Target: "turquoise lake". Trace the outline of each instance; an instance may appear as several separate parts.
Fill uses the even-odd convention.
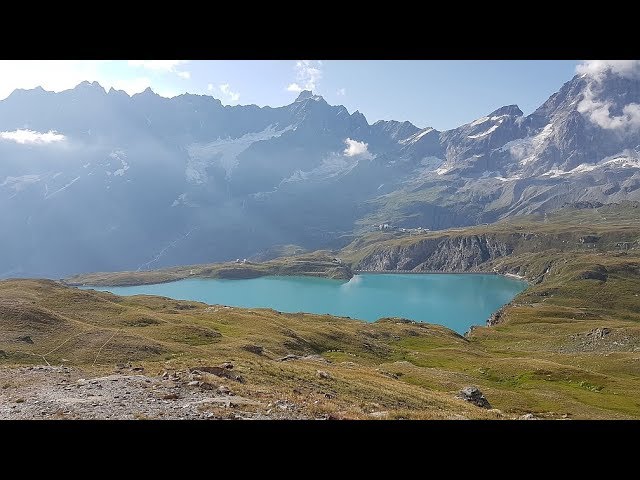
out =
[[[525,288],[526,282],[497,275],[469,274],[360,274],[347,281],[311,277],[273,276],[242,280],[208,279],[187,279],[169,283],[124,287],[94,287],[120,295],[131,295],[144,294],[165,296],[175,299],[200,301],[205,303],[254,308],[263,307],[285,312],[305,312],[349,317],[373,322],[381,317],[401,317],[413,320],[444,325],[462,334],[473,325],[484,325],[488,317]]]

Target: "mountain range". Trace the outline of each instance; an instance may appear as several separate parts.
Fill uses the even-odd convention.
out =
[[[384,223],[398,227],[438,229],[491,222],[519,214],[551,212],[570,202],[588,204],[640,200],[640,77],[610,71],[578,74],[528,116],[515,105],[504,106],[468,124],[446,131],[418,127],[406,121],[378,121],[370,125],[363,114],[332,105],[310,91],[303,91],[293,103],[282,107],[226,106],[211,96],[186,94],[164,99],[149,89],[134,95],[87,82],[57,94],[41,89],[17,90],[0,103],[0,217],[2,221],[0,277],[21,276],[60,277],[88,271],[143,270],[171,265],[203,263],[249,257],[288,244],[310,249],[342,247],[360,234]]]

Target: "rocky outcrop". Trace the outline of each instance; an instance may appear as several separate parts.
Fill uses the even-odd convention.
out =
[[[472,236],[430,238],[408,245],[384,246],[367,256],[357,265],[356,270],[397,270],[436,271],[449,272],[478,270],[479,266],[486,262],[509,255],[513,252],[513,244],[496,238],[490,235],[470,235]]]
[[[461,390],[456,396],[458,398],[473,404],[481,408],[490,409],[492,408],[489,402],[481,391],[476,387],[472,386],[468,386]]]
[[[503,313],[504,313],[504,308],[500,308],[500,309],[490,315],[486,322],[486,325],[490,327],[496,325],[501,322]]]
[[[576,280],[582,280],[593,279],[601,281],[606,282],[608,278],[608,274],[607,270],[604,266],[600,265],[595,265],[590,268],[582,272],[575,277]]]

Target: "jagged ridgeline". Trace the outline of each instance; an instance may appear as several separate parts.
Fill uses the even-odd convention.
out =
[[[640,103],[640,80],[607,72],[595,77],[578,74],[534,112],[526,117],[516,105],[503,107],[459,128],[443,132],[398,121],[379,121],[371,125],[360,112],[349,113],[344,106],[330,106],[322,97],[303,91],[294,103],[282,107],[224,106],[213,97],[185,94],[167,100],[149,90],[133,96],[86,81],[71,90],[55,93],[41,89],[17,90],[0,103],[0,202],[4,233],[0,238],[0,276],[40,276],[61,277],[80,272],[132,270],[250,258],[272,258],[274,252],[341,248],[376,226],[438,229],[487,223],[521,214],[551,212],[569,202],[609,203],[640,199],[640,130],[633,125],[633,106]]]

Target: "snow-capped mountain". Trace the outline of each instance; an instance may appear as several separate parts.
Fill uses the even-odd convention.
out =
[[[33,275],[60,276],[83,271],[137,269],[247,257],[277,244],[297,244],[307,248],[336,247],[348,241],[351,235],[376,223],[437,228],[491,221],[510,215],[555,209],[566,202],[640,200],[640,77],[636,70],[602,69],[577,75],[527,117],[516,105],[505,106],[459,128],[443,132],[393,120],[369,124],[363,114],[328,104],[321,96],[305,91],[291,104],[283,107],[225,106],[210,96],[184,94],[167,100],[148,89],[134,96],[86,82],[58,94],[41,89],[17,90],[0,103],[0,217],[4,223],[0,240],[0,276]]]

